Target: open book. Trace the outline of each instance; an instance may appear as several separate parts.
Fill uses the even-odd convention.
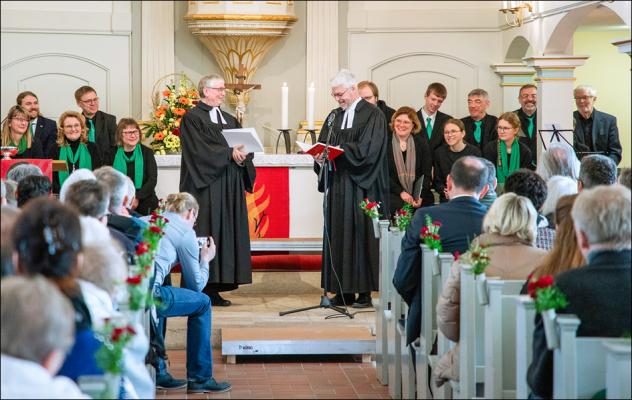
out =
[[[326,144],[320,142],[316,142],[318,143],[312,145],[308,145],[307,143],[296,141],[296,142],[299,147],[304,153],[309,154],[315,156],[323,152],[327,148]],[[344,152],[344,151],[341,147],[329,145],[328,147],[329,151],[328,160],[332,160],[336,158]]]

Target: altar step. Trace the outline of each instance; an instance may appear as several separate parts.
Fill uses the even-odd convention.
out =
[[[265,328],[222,328],[221,333],[221,343],[222,355],[227,356],[227,363],[234,365],[237,361],[237,356],[306,355],[362,355],[363,362],[370,362],[371,355],[375,353],[375,338],[367,327],[299,327],[290,325]]]

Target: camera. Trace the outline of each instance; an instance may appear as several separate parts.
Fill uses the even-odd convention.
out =
[[[205,246],[210,245],[210,241],[208,237],[197,237],[197,241],[199,248],[201,248]]]

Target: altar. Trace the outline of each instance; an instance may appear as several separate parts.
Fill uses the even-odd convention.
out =
[[[258,172],[253,193],[247,196],[247,202],[251,239],[260,239],[261,248],[280,250],[284,244],[291,247],[320,248],[323,230],[323,220],[322,207],[323,195],[317,189],[317,176],[313,170],[313,160],[311,156],[299,154],[256,154],[253,161]],[[179,192],[181,155],[155,155],[158,168],[158,177],[156,191],[158,198],[165,198],[168,194]],[[271,245],[272,242],[280,243],[281,247]]]

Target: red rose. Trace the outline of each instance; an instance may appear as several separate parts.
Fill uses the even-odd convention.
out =
[[[554,279],[552,275],[547,275],[542,277],[538,280],[537,285],[540,288],[545,288],[553,285],[554,281]]]
[[[137,276],[127,278],[126,283],[132,285],[140,285],[140,284],[142,280],[142,276],[140,275],[135,275]]]
[[[439,235],[435,234],[432,235],[432,236],[434,240],[440,240],[440,239]]]
[[[422,234],[426,234],[427,233],[429,228],[427,226],[423,226],[425,227],[422,227],[421,232]]]
[[[407,211],[405,210],[401,210],[401,215],[404,216],[408,215]]]
[[[136,332],[133,328],[132,326],[128,325],[126,328],[127,332],[132,335],[135,335],[136,333]]]
[[[116,329],[115,327],[112,333],[111,338],[113,342],[117,342],[120,338],[120,336],[126,332],[126,329],[117,327]]]
[[[459,261],[458,260],[460,257],[460,253],[457,251],[456,250],[453,254],[455,261]]]
[[[434,226],[441,227],[442,225],[443,224],[439,221],[434,221],[433,224]]]
[[[136,250],[136,254],[139,255],[141,255],[147,253],[149,249],[148,248],[148,244],[145,242],[140,242],[137,246]]]
[[[536,283],[534,281],[530,280],[529,280],[527,288],[528,293],[531,298],[535,298]]]
[[[172,132],[172,134],[176,136],[180,136],[180,130],[178,128],[174,128]]]
[[[156,233],[161,234],[162,232],[161,228],[157,226],[150,226],[149,230],[152,232]]]

